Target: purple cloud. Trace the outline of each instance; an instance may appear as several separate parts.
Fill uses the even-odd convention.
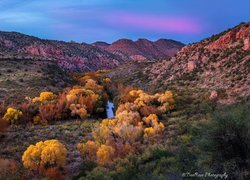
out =
[[[187,17],[180,17],[160,16],[156,16],[141,14],[126,13],[122,12],[124,13],[112,13],[112,15],[106,16],[106,21],[113,25],[118,26],[122,26],[131,28],[132,27],[151,31],[167,33],[191,34],[197,34],[201,33],[202,29],[201,25],[197,20]]]

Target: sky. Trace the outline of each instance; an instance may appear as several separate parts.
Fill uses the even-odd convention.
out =
[[[249,11],[250,5],[250,0],[155,0],[0,0],[0,31],[15,31],[45,39],[59,40],[92,43],[96,41],[104,41],[110,43],[121,38],[128,38],[134,40],[141,38],[146,38],[153,41],[162,38],[178,40],[186,44],[196,42],[215,34],[237,25],[242,22],[246,22],[250,21],[250,15]]]

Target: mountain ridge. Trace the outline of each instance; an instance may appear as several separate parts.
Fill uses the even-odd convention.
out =
[[[33,59],[48,60],[57,62],[60,67],[65,70],[71,72],[79,72],[94,71],[100,69],[111,69],[127,61],[133,60],[137,57],[142,56],[139,51],[134,51],[134,53],[130,53],[121,55],[113,52],[106,49],[105,46],[113,46],[104,42],[100,42],[95,44],[79,43],[73,42],[75,41],[68,42],[53,40],[46,40],[31,36],[16,32],[6,32],[0,31],[0,59]],[[154,51],[158,51],[156,47],[150,53],[142,59],[148,59],[152,57],[151,54],[154,54]],[[154,55],[154,59],[161,59],[159,52],[158,55]],[[180,48],[175,50],[175,54]],[[101,43],[103,47],[99,47]]]
[[[175,55],[177,51],[179,51],[184,45],[183,43],[170,39],[164,39],[162,38],[155,41],[151,41],[147,39],[143,38],[140,38],[134,41],[130,39],[124,38],[117,40],[110,44],[106,43],[105,46],[103,43],[98,42],[93,43],[94,46],[97,46],[106,50],[121,57],[122,59],[143,60],[152,60],[165,58],[170,57]]]

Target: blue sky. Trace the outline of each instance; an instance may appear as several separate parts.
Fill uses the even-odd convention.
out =
[[[0,31],[15,31],[35,36],[46,39],[51,39],[92,43],[96,41],[101,41],[112,42],[120,38],[129,38],[135,40],[139,38],[147,38],[151,40],[155,40],[161,38],[166,38],[178,40],[187,43],[195,42],[227,29],[236,25],[241,22],[250,20],[250,15],[249,10],[250,4],[250,0],[153,0],[0,0]]]

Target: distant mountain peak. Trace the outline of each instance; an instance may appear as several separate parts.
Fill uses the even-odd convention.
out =
[[[153,42],[145,38],[138,38],[140,39],[136,40],[136,42]]]
[[[121,39],[120,39],[112,43],[112,45],[115,44],[130,44],[134,43],[134,41],[130,39],[123,38]]]
[[[124,59],[139,60],[143,60],[147,59],[150,60],[154,59],[154,60],[158,59],[167,58],[172,56],[176,54],[184,45],[185,44],[179,43],[181,42],[171,40],[163,39],[160,41],[153,42],[147,39],[143,38],[139,38],[138,40],[134,41],[130,39],[120,39],[114,42],[109,46],[105,48],[108,51],[120,56]]]
[[[100,48],[105,49],[109,46],[111,45],[107,43],[102,41],[95,41],[97,42],[91,44],[94,46]]]

